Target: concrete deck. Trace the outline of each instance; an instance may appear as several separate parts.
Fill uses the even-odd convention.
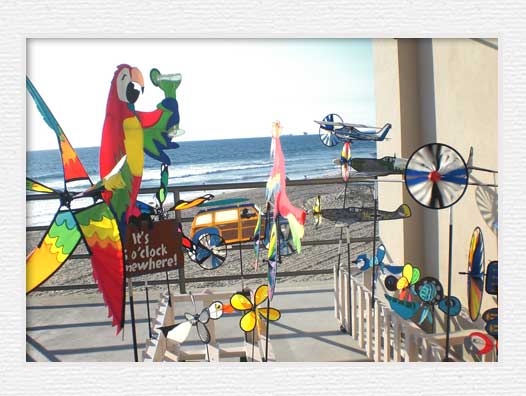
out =
[[[115,336],[115,331],[106,317],[107,311],[99,294],[79,295],[65,296],[28,297],[27,304],[26,361],[133,361],[133,346],[131,332],[131,322],[127,320],[123,336]],[[369,361],[364,352],[360,350],[356,342],[347,334],[340,332],[334,314],[332,282],[302,284],[302,288],[280,287],[271,304],[283,312],[280,321],[271,323],[269,332],[272,345],[277,361]],[[225,347],[242,345],[243,334],[238,325],[241,314],[235,314],[225,316],[215,323],[218,342]],[[146,303],[144,293],[135,293],[135,309],[139,355],[141,361],[144,342],[148,335]],[[190,304],[184,303],[176,305],[176,322],[180,322],[185,311],[193,312]],[[150,294],[150,311],[153,316],[158,303],[159,292],[153,290]],[[193,329],[190,337],[182,347],[201,347]],[[129,319],[129,306],[125,315]]]

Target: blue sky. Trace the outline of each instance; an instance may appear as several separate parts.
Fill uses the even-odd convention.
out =
[[[347,122],[375,124],[373,65],[371,41],[366,39],[165,39],[30,39],[27,48],[27,74],[51,109],[74,147],[99,146],[109,86],[116,66],[124,62],[137,67],[142,71],[146,81],[145,91],[135,104],[138,110],[151,111],[162,98],[162,92],[151,84],[148,78],[150,69],[156,67],[163,73],[181,73],[183,77],[178,93],[181,118],[180,126],[187,133],[177,140],[201,140],[265,136],[270,136],[272,121],[281,120],[284,134],[317,133],[318,127],[312,122],[331,112],[339,113]],[[45,124],[28,95],[27,108],[27,150],[56,149],[55,136]]]

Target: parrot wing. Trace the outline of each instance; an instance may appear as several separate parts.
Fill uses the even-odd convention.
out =
[[[180,120],[177,100],[174,98],[166,98],[158,105],[158,109],[152,112],[135,112],[140,121],[144,131],[144,152],[149,156],[163,163],[170,165],[172,162],[164,150],[179,148],[178,144],[171,141],[178,129],[179,121]]]
[[[63,211],[59,210],[55,216],[43,238],[37,247],[30,253],[26,259],[26,293],[30,292],[42,284],[48,279],[60,268],[73,252],[81,239],[81,234],[72,213],[68,210]]]
[[[91,256],[91,260],[94,278],[109,310],[109,317],[112,317],[112,326],[117,326],[117,334],[122,329],[124,320],[125,278],[123,260],[123,249],[116,219],[109,207],[104,201],[74,212],[74,216],[79,226]]]
[[[124,155],[121,159],[116,165],[113,170],[98,182],[82,192],[75,195],[74,198],[78,198],[83,197],[92,196],[96,195],[102,191],[113,191],[117,189],[121,189],[126,187],[126,185],[123,177],[122,170],[126,162],[127,155]]]

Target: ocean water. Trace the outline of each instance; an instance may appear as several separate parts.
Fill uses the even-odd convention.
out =
[[[266,181],[272,167],[270,156],[271,137],[251,138],[220,140],[180,142],[180,148],[167,151],[172,161],[169,170],[169,185],[192,185],[257,181]],[[282,136],[281,143],[286,162],[287,176],[291,179],[316,178],[339,171],[332,161],[340,156],[341,144],[330,148],[323,145],[317,135],[306,135]],[[62,167],[58,150],[46,150],[27,152],[27,176],[48,186],[59,190],[63,188]],[[58,200],[28,202],[27,217],[27,225],[48,225],[58,205]],[[99,147],[77,148],[77,153],[93,182],[100,179],[98,171]],[[160,163],[145,155],[142,187],[155,187],[159,185]],[[376,157],[376,142],[356,141],[351,148],[354,157]],[[190,197],[196,193],[189,193]]]

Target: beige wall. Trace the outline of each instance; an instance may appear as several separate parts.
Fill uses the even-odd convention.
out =
[[[374,48],[373,52],[375,68],[375,89],[377,120],[377,124],[384,125],[387,121],[393,125],[389,135],[390,140],[384,142],[385,146],[378,145],[378,158],[388,155],[396,154],[400,156],[402,144],[399,132],[401,128],[400,95],[397,40],[388,39],[374,40]],[[382,239],[388,249],[388,254],[394,259],[403,261],[404,253],[404,245],[398,236],[403,234],[403,222],[397,221],[379,223],[379,228]],[[385,197],[402,197],[403,185],[396,183],[381,183],[378,187],[378,196],[382,198],[379,207],[384,210],[390,210],[398,207],[396,199],[385,199]]]
[[[376,39],[373,44],[374,52],[377,123],[383,125],[386,121],[394,124],[388,140],[378,144],[378,157],[395,154],[407,158],[421,145],[433,142],[449,144],[458,150],[467,162],[470,145],[474,147],[474,165],[497,170],[498,161],[498,51],[495,46],[469,39]],[[394,209],[402,202],[408,204],[413,212],[412,218],[404,221],[381,222],[380,235],[388,250],[389,254],[396,263],[410,262],[422,269],[425,275],[436,276],[447,288],[449,209],[438,211],[421,208],[407,193],[403,184],[379,183],[379,200],[381,209]],[[496,219],[496,190],[485,187],[468,186],[466,194],[454,207],[453,280],[451,293],[461,299],[463,306],[467,306],[467,278],[457,273],[466,270],[469,244],[472,231],[477,225],[482,228],[486,249],[486,264],[492,259],[497,259],[497,236],[487,224]],[[498,182],[492,175],[474,171],[471,179],[489,183]],[[495,305],[492,297],[485,295],[482,310]]]
[[[434,61],[437,141],[451,144],[467,159],[470,146],[474,148],[474,165],[492,169],[498,169],[498,50],[473,40],[465,39],[459,40],[439,39],[433,41],[433,55]],[[480,226],[484,236],[486,255],[486,263],[490,260],[498,258],[497,249],[497,237],[482,216],[485,205],[495,206],[493,220],[496,220],[496,190],[485,187],[469,186],[465,195],[454,208],[454,273],[466,270],[469,242],[473,228]],[[441,264],[447,262],[447,234],[440,243],[440,277],[447,276],[447,267]],[[465,282],[457,282],[463,278],[458,274],[453,283],[453,295],[466,295]],[[477,180],[490,183],[497,182],[490,174],[474,171],[471,181]],[[439,216],[439,232],[446,235],[449,222],[448,214],[443,211]],[[482,204],[477,202],[477,191],[479,196],[494,197],[494,203],[488,199]],[[491,298],[484,298],[486,303],[490,302]]]

